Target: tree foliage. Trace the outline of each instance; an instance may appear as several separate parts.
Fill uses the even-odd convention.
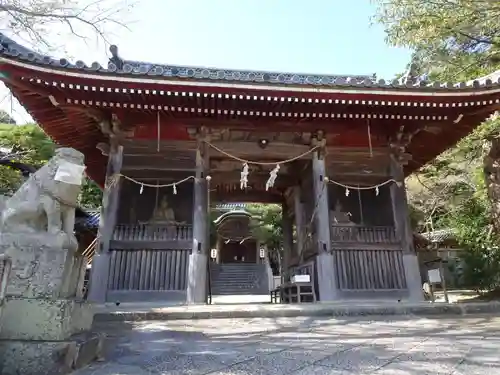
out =
[[[15,125],[16,123],[15,119],[10,116],[6,111],[2,110],[0,110],[0,124],[6,124]]]
[[[283,234],[282,225],[282,209],[280,205],[274,204],[270,204],[252,203],[247,206],[247,210],[251,213],[255,224],[253,231],[254,236],[260,241],[267,244],[268,248],[276,250],[280,249],[282,246],[282,238]]]
[[[38,168],[45,164],[54,154],[56,147],[49,137],[36,125],[23,125],[17,126],[4,124],[0,126],[0,148],[5,151],[4,153],[12,154],[15,161],[29,165]],[[0,166],[0,191],[4,194],[12,194],[20,187],[23,182],[23,177],[19,171],[6,166]],[[102,196],[101,191],[97,185],[86,177],[82,189],[82,193],[78,203],[84,207],[95,208],[101,206]]]
[[[477,77],[477,75],[490,73],[492,66],[500,65],[500,29],[497,24],[500,17],[500,3],[495,0],[374,0],[378,6],[375,20],[384,25],[387,36],[387,40],[391,45],[411,48],[415,51],[414,62],[423,74],[432,74],[445,81],[466,80]]]
[[[267,246],[272,266],[274,266],[275,271],[280,272],[282,258],[283,256],[283,238],[282,215],[282,209],[281,205],[275,204],[268,204],[254,203],[248,205],[247,209],[252,215],[254,226],[252,230],[254,237]]]
[[[459,242],[466,250],[463,255],[466,264],[465,277],[472,286],[490,288],[496,286],[500,272],[500,252],[497,246],[500,233],[500,199],[500,173],[495,168],[500,158],[500,118],[493,116],[451,149],[445,152],[408,179],[409,196],[413,206],[412,218],[420,231],[444,228],[452,228]],[[394,46],[408,47],[414,51],[410,67],[413,75],[425,80],[446,82],[469,81],[500,69],[500,3],[496,0],[375,0],[378,6],[375,20],[385,26],[388,43]]]
[[[7,30],[13,35],[24,37],[38,48],[52,48],[54,40],[48,38],[53,37],[54,27],[64,30],[75,36],[85,39],[90,35],[95,35],[107,43],[108,28],[113,25],[125,26],[121,19],[122,14],[132,6],[131,2],[124,0],[49,0],[0,0],[0,30]]]

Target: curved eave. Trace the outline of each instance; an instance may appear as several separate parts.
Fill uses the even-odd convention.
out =
[[[76,67],[67,68],[54,66],[57,60],[48,60],[44,63],[29,61],[23,56],[0,56],[0,75],[33,117],[54,140],[61,145],[73,147],[84,153],[89,163],[88,171],[90,176],[102,185],[104,179],[105,159],[94,147],[103,138],[95,123],[87,116],[75,110],[74,106],[87,107],[112,108],[116,111],[142,110],[167,112],[182,122],[182,116],[196,114],[207,120],[207,114],[218,121],[250,114],[257,118],[263,118],[259,108],[276,108],[266,114],[269,121],[279,121],[283,114],[288,115],[289,119],[300,122],[305,118],[330,122],[334,120],[375,120],[398,127],[402,125],[419,126],[430,124],[441,129],[438,133],[424,132],[414,135],[408,150],[415,157],[405,168],[405,173],[410,174],[456,143],[470,132],[492,113],[500,108],[500,83],[485,79],[453,85],[414,86],[361,82],[324,85],[299,85],[263,82],[246,82],[239,80],[196,79],[151,74],[134,74],[100,68]],[[62,109],[53,103],[54,97],[47,92],[54,92],[59,103],[71,105]],[[337,113],[319,113],[320,107]]]
[[[7,83],[7,86],[36,122],[53,141],[60,147],[71,147],[81,152],[85,155],[86,171],[89,177],[102,187],[104,185],[105,175],[106,158],[96,149],[97,143],[102,142],[103,137],[96,124],[87,116],[84,113],[66,108],[54,106],[50,99],[27,90],[25,90]]]
[[[325,84],[320,82],[307,84],[285,83],[279,80],[247,79],[212,78],[194,75],[192,77],[186,73],[166,73],[158,74],[152,71],[145,73],[103,68],[99,65],[65,67],[53,59],[43,62],[32,61],[24,55],[13,56],[4,54],[0,53],[0,66],[8,70],[9,66],[19,71],[60,76],[66,79],[70,78],[94,81],[102,83],[111,82],[115,84],[130,85],[153,90],[184,87],[190,87],[226,90],[230,92],[245,92],[249,90],[256,90],[264,92],[289,93],[295,95],[317,96],[323,94],[337,95],[346,94],[371,95],[382,95],[406,97],[474,97],[500,93],[500,78],[494,82],[489,78],[457,83],[434,83],[400,84],[395,81],[348,80],[343,79]],[[294,76],[294,73],[281,73],[287,76]],[[199,68],[202,72],[205,68]]]
[[[239,211],[233,211],[227,212],[223,214],[213,221],[215,225],[218,226],[222,225],[225,221],[237,218],[241,218],[242,217],[250,219],[252,216],[249,212],[245,211],[237,210]]]

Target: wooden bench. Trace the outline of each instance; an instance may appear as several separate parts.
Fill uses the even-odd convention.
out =
[[[282,290],[281,293],[281,297],[282,303],[295,303],[312,302],[316,302],[316,297],[313,284],[312,282],[288,282],[280,286]]]
[[[271,303],[281,303],[282,301],[282,292],[281,285],[271,290],[270,293],[271,299]]]
[[[312,282],[287,282],[270,291],[271,297],[271,303],[295,303],[312,302],[316,302],[316,297],[314,288]]]

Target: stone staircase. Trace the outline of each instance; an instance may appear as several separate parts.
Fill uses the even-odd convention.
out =
[[[266,266],[265,264],[239,263],[215,264],[210,264],[211,282],[211,287],[212,295],[265,295],[269,294],[269,284]]]

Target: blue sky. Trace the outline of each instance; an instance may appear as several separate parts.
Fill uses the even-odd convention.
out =
[[[124,58],[182,65],[194,65],[227,68],[264,70],[305,73],[342,74],[376,74],[381,78],[392,78],[395,74],[403,71],[411,56],[408,50],[393,48],[385,44],[383,27],[370,24],[375,8],[370,0],[168,0],[139,0],[126,19],[130,30],[120,29],[114,30],[110,40],[119,46],[120,53]],[[106,52],[101,45],[67,39],[66,53],[86,61],[96,60],[106,63]],[[17,107],[13,116],[21,122],[26,121],[26,113]],[[0,108],[11,110],[9,101],[5,99]],[[0,100],[4,97],[0,89]]]

